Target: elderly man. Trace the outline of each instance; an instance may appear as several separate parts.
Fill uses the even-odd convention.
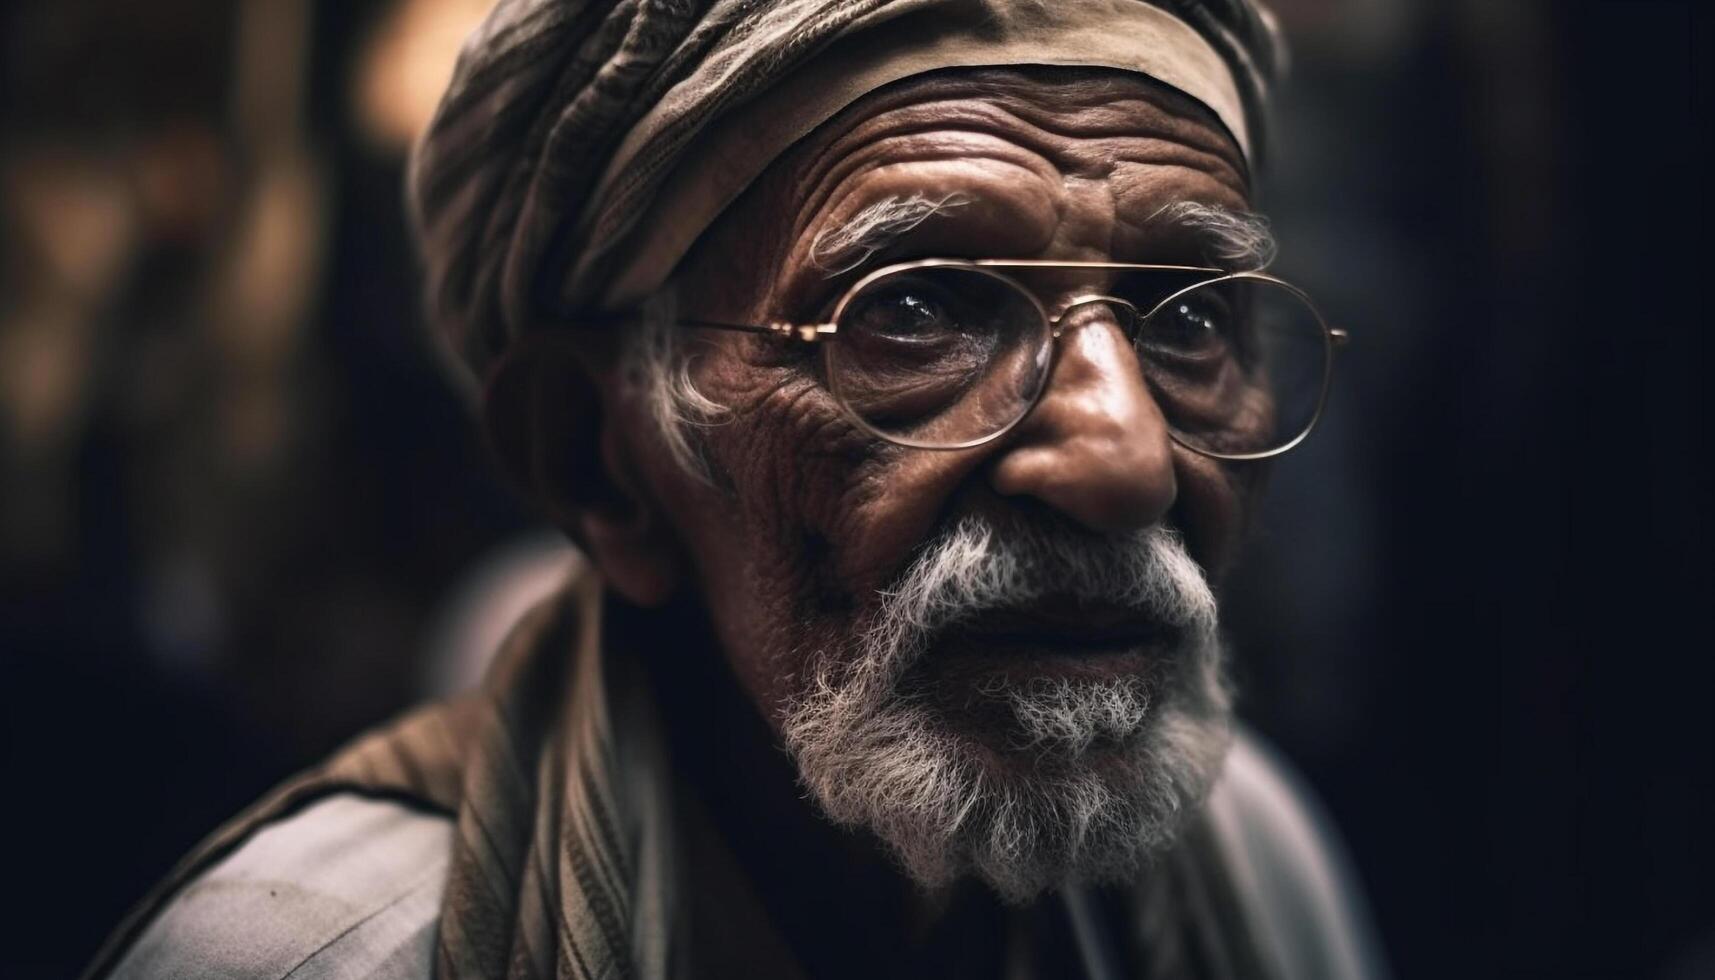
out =
[[[1375,973],[1360,914],[1316,821],[1264,747],[1232,727],[1213,586],[1232,562],[1266,464],[1306,435],[1320,413],[1338,341],[1300,290],[1260,273],[1272,245],[1251,200],[1272,38],[1263,13],[1244,0],[916,0],[591,3],[503,0],[467,48],[410,177],[437,321],[484,386],[483,411],[501,462],[585,551],[593,568],[516,627],[480,692],[412,715],[285,786],[202,846],[117,934],[92,973],[121,976],[944,976],[1353,977]]]

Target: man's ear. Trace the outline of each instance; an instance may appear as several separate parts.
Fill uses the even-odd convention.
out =
[[[482,410],[487,438],[506,475],[588,554],[612,587],[631,602],[647,607],[663,604],[679,586],[683,565],[680,542],[637,465],[633,415],[625,411],[623,385],[613,358],[599,355],[566,338],[537,336],[520,341],[497,365],[485,389]]]

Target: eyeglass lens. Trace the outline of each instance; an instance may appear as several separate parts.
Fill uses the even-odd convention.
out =
[[[928,449],[977,445],[1019,421],[1032,407],[1048,380],[1054,340],[1045,312],[1032,294],[1008,278],[980,268],[952,265],[909,268],[875,278],[845,300],[837,314],[837,340],[827,351],[831,387],[856,417],[886,439]],[[1295,289],[1264,278],[1235,277],[1181,289],[1139,318],[1121,304],[1100,303],[1067,310],[1060,319],[1070,329],[1095,312],[1133,334],[1142,370],[1169,426],[1182,443],[1218,455],[1241,456],[1274,451],[1297,440],[1315,422],[1327,370],[1327,335],[1315,311]]]

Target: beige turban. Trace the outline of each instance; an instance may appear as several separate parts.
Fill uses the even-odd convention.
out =
[[[430,316],[459,359],[478,375],[526,328],[634,303],[660,287],[700,234],[786,148],[858,98],[892,81],[940,68],[1031,65],[1106,67],[1140,72],[1196,98],[1224,124],[1253,165],[1260,150],[1262,105],[1279,57],[1270,18],[1251,0],[636,0],[502,0],[466,42],[448,91],[412,159],[408,191],[428,275]]]

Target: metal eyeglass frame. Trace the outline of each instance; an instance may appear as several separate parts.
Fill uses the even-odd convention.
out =
[[[679,326],[771,335],[804,343],[822,343],[837,338],[839,322],[850,302],[877,279],[920,268],[951,267],[966,269],[997,279],[1029,299],[1049,330],[1049,359],[1042,383],[1018,417],[993,433],[952,445],[922,443],[877,429],[852,408],[839,384],[839,371],[828,371],[830,387],[843,412],[865,432],[894,444],[929,450],[963,450],[994,442],[1023,422],[1036,409],[1050,385],[1066,316],[1077,308],[1099,302],[1129,308],[1139,326],[1178,297],[1216,283],[1241,280],[1261,281],[1286,289],[1304,302],[1323,333],[1324,365],[1314,413],[1301,431],[1283,445],[1258,453],[1222,453],[1194,446],[1168,425],[1169,436],[1185,449],[1212,458],[1235,461],[1264,459],[1280,455],[1299,445],[1320,421],[1332,380],[1334,353],[1349,341],[1347,331],[1329,326],[1304,290],[1275,277],[1257,272],[1233,272],[1211,267],[1084,261],[932,258],[886,265],[861,277],[845,291],[826,323],[798,323],[782,320],[758,324],[675,318]],[[999,269],[1097,270],[1205,273],[1210,277],[1173,291],[1145,313],[1127,299],[1097,294],[1080,295],[1067,303],[1058,315],[1051,315],[1031,289]]]

